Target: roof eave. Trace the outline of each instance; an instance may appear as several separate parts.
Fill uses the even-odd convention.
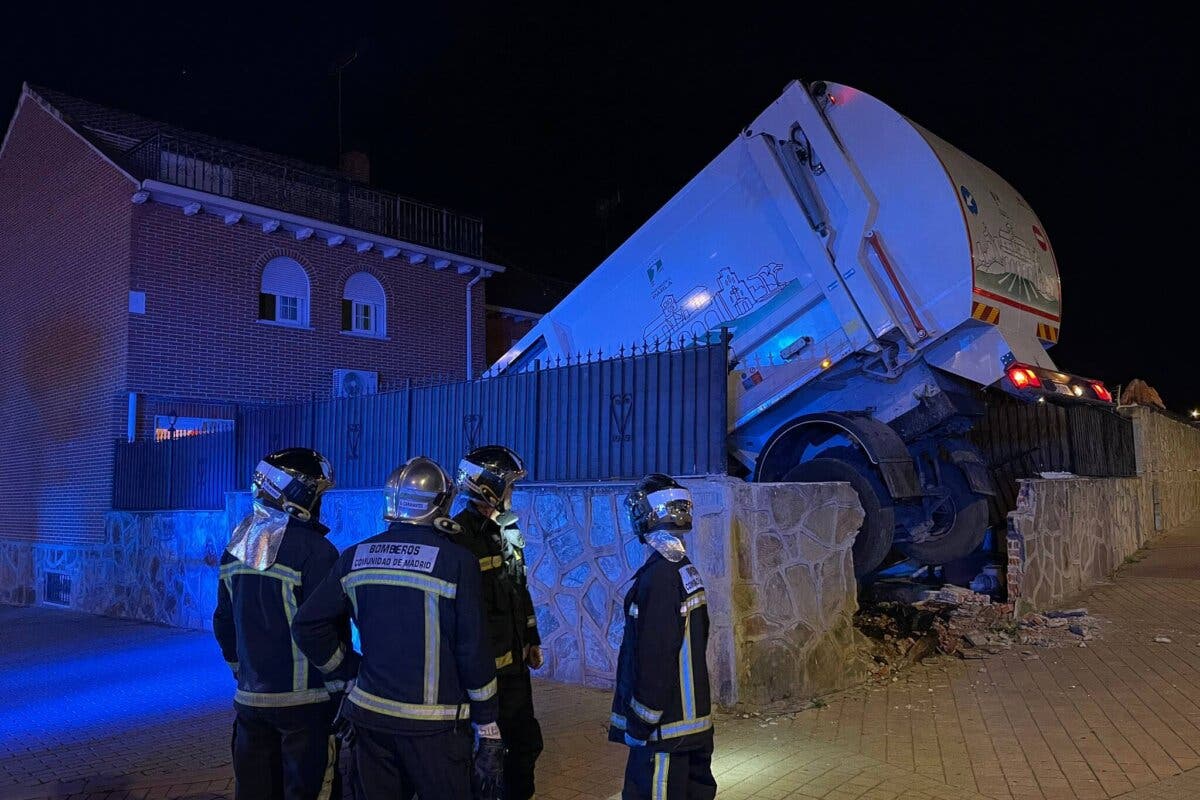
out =
[[[136,203],[151,201],[183,208],[188,215],[203,213],[222,217],[228,224],[249,223],[263,226],[264,232],[276,233],[280,231],[290,232],[299,240],[317,236],[331,246],[350,245],[365,253],[373,249],[379,250],[386,259],[404,257],[411,265],[425,263],[437,270],[455,268],[461,275],[478,269],[490,274],[505,272],[504,267],[484,260],[347,227],[222,196],[154,180],[143,180],[133,198]]]

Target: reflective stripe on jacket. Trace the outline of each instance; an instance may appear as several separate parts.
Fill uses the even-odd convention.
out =
[[[302,651],[320,663],[335,658],[339,644],[334,633],[338,619],[352,616],[359,630],[363,654],[347,714],[355,723],[383,730],[406,732],[438,729],[466,719],[481,724],[495,721],[497,712],[495,669],[486,637],[480,599],[480,573],[477,558],[446,536],[458,526],[449,520],[438,520],[437,526],[396,523],[383,533],[345,550],[330,576],[298,612],[292,631]]]
[[[331,689],[341,688],[336,678],[328,678],[310,662],[292,640],[290,627],[300,604],[315,591],[337,561],[337,549],[324,537],[328,530],[319,524],[289,519],[274,563],[265,570],[254,569],[225,551],[221,560],[217,605],[213,620],[214,632],[225,659],[237,677],[236,703],[259,707],[284,707],[329,701]],[[348,624],[333,632],[341,645],[348,648],[350,634]]]
[[[618,661],[618,671],[609,731],[611,741],[624,742],[626,734],[659,750],[684,750],[700,746],[712,733],[709,677],[705,658],[709,625],[706,594],[698,572],[687,557],[672,563],[655,551],[634,577],[634,583],[624,600],[625,626]]]
[[[463,532],[454,539],[472,552],[478,560],[482,575],[482,601],[496,669],[506,673],[518,673],[525,669],[524,646],[541,644],[532,602],[524,574],[523,554],[518,550],[515,554],[516,564],[505,564],[499,526],[471,505],[454,517]]]

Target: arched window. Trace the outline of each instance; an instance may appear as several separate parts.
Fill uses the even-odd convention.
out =
[[[353,275],[346,281],[342,304],[342,330],[358,334],[380,337],[386,336],[386,299],[383,287],[375,277],[365,271]]]
[[[260,293],[259,319],[279,324],[300,327],[309,327],[309,279],[303,267],[293,259],[285,257],[277,257],[270,260],[263,268]]]

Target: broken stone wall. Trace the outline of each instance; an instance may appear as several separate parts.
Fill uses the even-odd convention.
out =
[[[866,677],[862,661],[853,656],[865,640],[852,623],[858,604],[851,545],[864,517],[856,495],[848,484],[750,484],[733,480],[724,485],[729,497],[733,551],[732,573],[733,639],[737,670],[734,700],[754,706],[787,699],[804,698],[857,684]]]
[[[1152,536],[1200,522],[1200,430],[1149,408],[1124,409],[1133,421],[1138,478],[1083,478],[1022,480],[1016,509],[1008,515],[1008,595],[1022,610],[1051,607],[1103,580]]]
[[[1036,608],[1049,608],[1102,580],[1121,564],[1124,558],[1141,546],[1144,540],[1141,518],[1141,480],[1136,478],[1066,478],[1021,481],[1017,507],[1008,517],[1008,600],[1021,603],[1020,611]]]

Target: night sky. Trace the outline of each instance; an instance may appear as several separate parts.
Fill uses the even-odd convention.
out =
[[[89,4],[73,14],[49,2],[55,13],[6,11],[0,50],[0,104],[7,118],[23,79],[192,129],[333,166],[338,154],[336,65],[358,54],[343,71],[343,145],[368,151],[376,185],[484,217],[489,258],[509,267],[546,276],[547,299],[496,286],[497,300],[546,304],[586,274],[727,144],[792,79],[838,81],[873,94],[1005,176],[1035,208],[1053,241],[1064,285],[1064,321],[1055,360],[1066,369],[1117,384],[1142,376],[1179,412],[1200,404],[1194,329],[1199,322],[1193,209],[1195,66],[1189,24],[1140,4],[1123,4],[1124,13],[1069,4],[1007,4],[1004,11],[980,12],[973,5],[930,4],[925,12],[832,11],[817,4],[758,6],[725,3],[721,15],[644,10],[630,15],[581,13],[572,2],[534,11],[534,6],[427,4],[384,16],[349,2],[252,10],[251,5],[159,3],[138,11],[127,5]]]

